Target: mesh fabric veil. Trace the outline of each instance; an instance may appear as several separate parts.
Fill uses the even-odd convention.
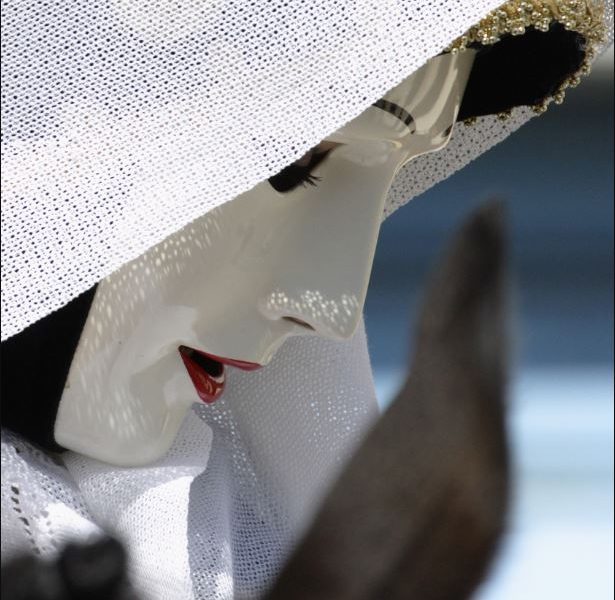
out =
[[[229,200],[284,167],[371,104],[498,5],[498,1],[427,0],[335,2],[331,0],[239,3],[229,0],[202,2],[58,1],[45,4],[3,1],[2,278],[3,340],[51,312],[195,218]],[[146,599],[255,598],[271,580],[316,507],[320,495],[376,414],[376,402],[363,327],[346,343],[307,337],[289,340],[268,367],[253,373],[233,372],[224,397],[213,406],[192,410],[170,452],[162,460],[143,468],[121,469],[69,452],[60,461],[36,449],[12,433],[2,433],[2,550],[8,554],[23,548],[52,556],[68,538],[95,535],[103,528],[116,533],[128,546],[131,578]],[[532,116],[530,109],[517,109],[509,120],[482,117],[474,127],[458,126],[446,150],[414,160],[398,176],[390,192],[385,215],[494,145]]]
[[[329,0],[239,3],[229,0],[205,2],[68,2],[60,0],[44,3],[3,0],[2,111],[2,339],[6,339],[65,303],[192,220],[274,174],[359,113],[444,48],[500,3],[496,0],[459,1],[432,0],[333,2]],[[421,158],[404,169],[392,191],[387,212],[456,170],[513,130],[530,115],[519,110],[508,123],[485,118],[470,132],[458,126],[450,147],[436,159]]]
[[[268,585],[316,507],[322,490],[331,480],[376,413],[375,395],[363,328],[350,340],[342,343],[314,337],[290,339],[269,366],[255,373],[232,372],[224,397],[212,406],[190,412],[170,452],[162,460],[142,468],[119,468],[73,453],[64,454],[66,469],[13,434],[2,432],[2,556],[25,549],[50,557],[68,540],[96,535],[103,528],[114,533],[126,544],[130,559],[130,578],[144,598],[155,600],[254,598]]]

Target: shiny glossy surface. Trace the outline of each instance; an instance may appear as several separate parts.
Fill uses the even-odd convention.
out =
[[[382,108],[372,107],[326,139],[334,147],[313,172],[317,185],[301,185],[286,193],[278,192],[266,181],[189,225],[100,283],[61,401],[55,431],[56,440],[65,447],[122,466],[145,464],[164,454],[172,442],[190,405],[198,398],[177,349],[181,344],[215,355],[266,365],[289,336],[318,335],[341,340],[352,336],[360,320],[386,195],[398,168],[416,156],[439,149],[448,141],[473,59],[472,52],[436,57],[383,98],[412,116],[411,123]]]

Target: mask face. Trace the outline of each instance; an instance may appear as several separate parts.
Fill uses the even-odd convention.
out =
[[[223,391],[226,363],[246,370],[266,365],[287,338],[299,335],[314,335],[343,340],[353,335],[361,316],[386,195],[397,171],[412,158],[442,148],[450,137],[473,60],[473,51],[436,57],[352,121],[282,172],[192,223],[100,283],[69,374],[56,419],[55,438],[64,447],[120,466],[136,466],[153,461],[168,450],[192,402],[213,402]]]

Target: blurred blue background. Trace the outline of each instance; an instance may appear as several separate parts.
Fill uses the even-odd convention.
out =
[[[515,463],[515,497],[509,532],[490,578],[478,595],[481,600],[604,600],[613,598],[613,63],[611,52],[583,85],[569,93],[565,105],[554,107],[457,174],[404,207],[382,226],[366,307],[366,323],[379,400],[383,407],[392,399],[404,375],[413,327],[426,276],[453,233],[476,205],[494,196],[506,200],[515,284],[515,333],[509,420]]]

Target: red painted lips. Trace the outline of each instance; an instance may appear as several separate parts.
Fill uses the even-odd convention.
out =
[[[247,371],[258,369],[261,365],[244,361],[219,357],[182,345],[178,349],[183,362],[194,385],[200,399],[204,402],[210,404],[219,398],[225,388],[225,364]]]

